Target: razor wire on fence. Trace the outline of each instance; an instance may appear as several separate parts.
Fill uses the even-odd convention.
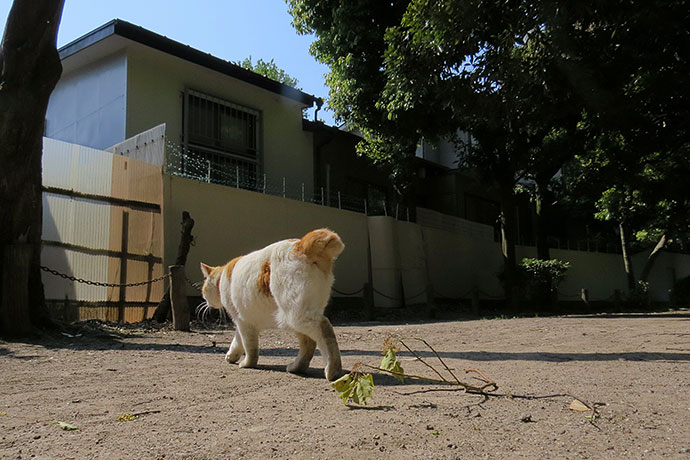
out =
[[[166,139],[165,170],[168,174],[198,181],[217,184],[260,193],[371,215],[383,215],[393,217],[399,220],[410,220],[410,209],[406,206],[386,200],[372,200],[320,187],[313,190],[304,183],[298,182],[292,183],[285,176],[278,180],[259,173],[259,166],[256,159],[203,149],[187,148]]]

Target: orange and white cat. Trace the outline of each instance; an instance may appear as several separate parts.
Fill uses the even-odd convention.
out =
[[[288,372],[302,373],[307,370],[317,345],[325,362],[325,375],[328,380],[338,379],[342,371],[341,357],[332,325],[323,313],[330,297],[331,288],[334,281],[333,263],[345,248],[338,234],[326,229],[318,229],[307,233],[303,238],[279,241],[264,248],[234,259],[222,266],[216,267],[201,264],[201,270],[205,278],[202,290],[202,295],[210,307],[227,311],[234,321],[236,332],[225,358],[229,363],[236,363],[244,353],[240,367],[255,367],[258,359],[258,334],[262,329],[283,328],[295,332],[299,342],[298,357],[286,367]]]

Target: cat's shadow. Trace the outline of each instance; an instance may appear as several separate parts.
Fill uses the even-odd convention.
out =
[[[258,371],[277,372],[284,373],[295,377],[296,378],[319,379],[324,379],[324,373],[323,368],[315,367],[310,367],[306,372],[297,374],[286,372],[286,365],[276,364],[264,364],[258,363],[255,368],[251,368],[239,369],[244,372],[254,370]]]
[[[241,369],[243,372],[252,370],[270,372],[278,372],[287,374],[296,378],[300,378],[320,380],[324,380],[324,371],[322,367],[316,366],[310,367],[306,372],[297,374],[286,372],[286,365],[276,364],[263,364],[259,363],[253,368]],[[392,376],[387,374],[374,372],[377,386],[395,386],[402,384]],[[343,369],[341,376],[350,372],[350,369]]]

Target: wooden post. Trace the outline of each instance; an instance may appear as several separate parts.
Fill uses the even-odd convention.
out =
[[[589,308],[589,300],[588,289],[586,288],[582,288],[581,291],[581,299]]]
[[[120,284],[124,284],[127,283],[127,270],[128,248],[128,230],[129,212],[123,210],[122,215],[121,254],[120,257]],[[125,319],[126,286],[120,286],[119,289],[118,316],[118,322],[122,323]]]
[[[190,313],[186,293],[184,265],[174,265],[169,267],[171,276],[170,279],[170,296],[172,308],[173,324],[173,329],[181,331],[190,331]]]
[[[475,286],[473,286],[471,292],[471,309],[472,313],[475,317],[479,315],[480,308],[479,289]]]
[[[24,336],[32,331],[29,313],[29,292],[28,287],[29,269],[31,265],[32,248],[30,244],[24,243],[13,243],[4,247],[2,264],[5,268],[2,272],[2,294],[0,313],[1,330],[9,331],[13,336]]]
[[[175,265],[185,265],[188,253],[194,236],[191,233],[195,223],[187,211],[183,211],[182,216],[181,229],[181,236],[176,259]],[[165,322],[168,318],[171,310],[170,291],[167,290],[153,314],[153,320],[159,323]]]
[[[142,321],[144,321],[148,319],[149,304],[151,300],[152,283],[148,283],[146,286],[146,295]],[[147,272],[148,280],[150,280],[153,278],[154,260],[154,256],[151,254],[149,254],[147,262],[148,264],[148,268]]]

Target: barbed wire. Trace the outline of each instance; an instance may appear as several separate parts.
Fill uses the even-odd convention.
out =
[[[40,269],[53,275],[78,283],[102,287],[130,287],[141,286],[161,281],[170,277],[169,273],[154,279],[139,282],[129,283],[112,283],[100,282],[88,280],[63,273],[45,266],[40,266]]]

